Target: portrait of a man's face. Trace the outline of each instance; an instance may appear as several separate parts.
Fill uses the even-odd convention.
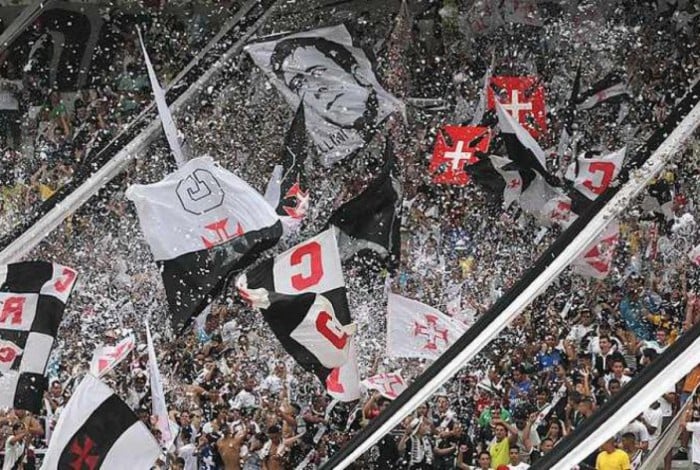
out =
[[[307,129],[318,149],[323,163],[327,166],[350,155],[365,144],[378,124],[392,112],[399,108],[399,101],[383,89],[375,77],[371,64],[362,50],[353,46],[352,39],[343,25],[290,35],[279,40],[249,45],[247,49],[255,63],[263,70],[293,108],[304,106]]]
[[[312,109],[326,120],[340,127],[361,129],[366,123],[366,117],[376,117],[376,94],[370,83],[362,77],[363,73],[354,56],[343,45],[321,38],[295,38],[281,41],[276,45],[271,60],[271,66],[277,77],[293,92],[300,98],[306,107]]]

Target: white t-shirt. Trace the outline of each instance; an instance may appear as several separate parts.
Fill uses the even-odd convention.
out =
[[[700,422],[695,421],[686,423],[686,430],[692,433],[691,444],[691,459],[694,464],[700,464]]]
[[[526,463],[522,462],[518,463],[520,464],[515,465],[509,464],[508,467],[509,470],[526,470],[530,468],[530,465]]]
[[[673,416],[673,405],[665,399],[663,394],[658,400],[660,404],[660,408],[663,417],[669,417]],[[672,387],[665,391],[665,394],[674,393],[675,395],[675,387]]]
[[[15,444],[11,444],[9,438],[8,438],[5,445],[5,458],[2,470],[11,470],[17,461],[22,458],[25,449],[24,440],[18,440]]]
[[[656,409],[648,408],[643,414],[644,419],[646,420],[648,424],[656,428],[655,432],[649,436],[649,443],[648,450],[651,450],[657,443],[662,431],[662,425],[663,417],[661,407],[659,407]]]
[[[637,442],[641,443],[650,441],[650,437],[645,425],[636,420],[630,423],[626,426],[620,431],[619,436],[629,432],[634,434]]]

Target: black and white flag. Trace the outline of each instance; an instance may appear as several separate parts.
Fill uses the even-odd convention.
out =
[[[261,263],[238,278],[236,285],[242,297],[254,307],[261,310],[266,321],[284,348],[305,370],[313,372],[325,383],[332,369],[340,367],[348,361],[352,336],[356,328],[351,320],[336,239],[333,227],[277,256]]]
[[[630,96],[630,92],[624,79],[618,72],[611,72],[602,79],[594,84],[586,91],[580,94],[576,101],[577,105],[577,109],[582,110],[592,109],[602,103],[614,99],[619,99]]]
[[[158,183],[147,185],[131,185],[125,194],[136,206],[142,230],[156,261],[160,264],[174,331],[179,332],[218,295],[228,279],[252,263],[260,252],[275,245],[282,234],[282,225],[275,211],[256,190],[241,179],[214,162],[211,157],[200,157],[188,161],[180,168]]]
[[[307,146],[304,106],[299,106],[291,125],[285,136],[284,147],[282,151],[282,161],[280,165],[276,165],[265,193],[265,198],[271,206],[275,208],[282,221],[291,231],[298,228],[309,209],[310,201],[310,194],[304,166],[307,155]]]
[[[23,262],[0,266],[0,408],[16,408],[38,413],[41,409],[43,394],[47,388],[46,368],[51,350],[62,318],[65,306],[74,286],[78,273],[70,267],[44,262]]]
[[[371,63],[363,51],[353,45],[352,38],[345,26],[339,25],[290,35],[277,40],[248,45],[246,49],[257,66],[263,70],[294,110],[303,102],[307,129],[317,147],[322,162],[326,167],[353,154],[369,140],[379,124],[392,113],[402,109],[401,102],[385,90],[378,82]]]
[[[109,387],[88,373],[75,390],[59,418],[41,468],[42,470],[77,469],[100,469],[104,470],[133,469],[148,469],[152,467],[161,452],[159,445],[147,427],[126,404]]]
[[[392,269],[398,266],[400,255],[400,229],[403,194],[402,188],[397,172],[391,141],[387,139],[385,151],[385,162],[381,171],[362,193],[342,205],[331,215],[328,225],[337,227],[339,238],[338,245],[341,257],[344,261],[355,255],[375,254]]]

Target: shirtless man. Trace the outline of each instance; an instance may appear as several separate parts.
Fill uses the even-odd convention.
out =
[[[241,470],[241,462],[240,453],[241,447],[247,436],[247,426],[243,425],[237,426],[236,434],[233,434],[227,429],[223,437],[220,438],[217,442],[217,449],[224,463],[225,470]]]

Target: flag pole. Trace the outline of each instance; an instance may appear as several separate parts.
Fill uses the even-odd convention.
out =
[[[342,470],[352,464],[415,409],[473,358],[515,318],[525,308],[556,279],[559,274],[594,241],[612,219],[628,205],[681,149],[700,123],[700,81],[698,81],[669,115],[664,122],[637,151],[627,167],[622,170],[619,184],[609,186],[591,205],[583,214],[572,223],[510,290],[506,293],[463,335],[377,417],[358,433],[327,461],[322,468]]]

